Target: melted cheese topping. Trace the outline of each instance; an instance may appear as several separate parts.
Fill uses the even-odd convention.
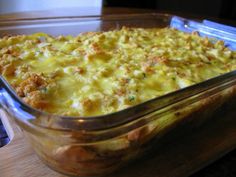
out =
[[[236,69],[236,52],[231,51],[225,47],[223,41],[210,41],[210,39],[200,37],[197,33],[187,34],[174,29],[166,28],[161,29],[155,28],[151,29],[135,28],[122,28],[121,30],[117,30],[105,32],[92,32],[81,34],[75,37],[69,36],[60,36],[55,38],[43,33],[6,37],[0,39],[0,72],[15,89],[18,95],[27,103],[34,107],[51,113],[72,116],[89,116],[106,114],[117,111],[165,94],[191,85],[216,76]]]

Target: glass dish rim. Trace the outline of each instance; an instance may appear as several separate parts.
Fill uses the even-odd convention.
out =
[[[123,125],[129,123],[138,119],[139,118],[170,105],[171,105],[187,98],[206,91],[211,88],[213,88],[225,83],[230,82],[234,79],[236,79],[236,70],[235,70],[204,81],[200,83],[174,91],[164,95],[146,101],[130,107],[112,113],[95,116],[64,116],[50,113],[39,110],[34,108],[23,102],[21,98],[18,96],[14,90],[2,76],[0,76],[0,89],[4,88],[9,95],[19,104],[21,109],[36,116],[30,120],[34,125],[46,128],[50,128],[50,126],[45,126],[38,122],[34,122],[31,120],[36,120],[38,116],[42,116],[49,117],[55,121],[65,125],[62,129],[73,129],[73,125],[71,128],[70,126],[76,123],[81,123],[81,127],[86,124],[94,124],[94,122],[101,124],[102,125],[97,127],[91,128],[89,125],[88,130],[96,130],[107,129]],[[51,17],[41,18],[24,18],[12,19],[0,20],[0,24],[2,25],[10,23],[26,22],[28,23],[42,21],[48,22],[52,22],[55,20],[74,20],[78,19],[85,20],[119,20],[132,18],[137,17],[151,16],[153,17],[157,16],[166,18],[170,18],[176,15],[164,13],[137,13],[133,14],[111,15],[80,16]],[[159,103],[157,107],[152,107],[151,105]],[[150,106],[151,108],[147,110],[144,109]],[[166,103],[167,99],[172,99]],[[120,119],[120,117],[125,117],[125,119]],[[81,129],[86,130],[86,126]],[[186,18],[180,17],[184,19]],[[187,92],[187,94],[184,93]]]
[[[1,23],[16,22],[29,22],[29,23],[37,21],[53,22],[55,19],[55,21],[66,20],[77,20],[75,19],[84,20],[98,20],[96,19],[105,20],[111,20],[124,19],[136,17],[153,16],[157,16],[165,18],[172,17],[174,16],[183,18],[185,18],[180,16],[168,13],[163,13],[149,12],[146,12],[142,13],[134,13],[112,14],[94,15],[86,15],[76,16],[78,15],[62,16],[44,17],[30,17],[24,18],[26,17],[20,18],[15,17],[13,18],[0,18],[0,25]]]

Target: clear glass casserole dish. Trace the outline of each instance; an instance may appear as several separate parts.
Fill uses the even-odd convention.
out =
[[[203,123],[211,117],[211,115],[222,107],[227,105],[227,112],[236,108],[234,101],[236,93],[236,71],[231,72],[203,82],[168,94],[112,114],[93,117],[67,117],[58,115],[54,115],[39,111],[23,103],[6,81],[1,76],[0,85],[0,96],[1,106],[7,113],[11,115],[21,128],[37,154],[47,165],[59,172],[70,175],[81,176],[100,176],[112,172],[125,164],[132,159],[139,157],[148,150],[158,145],[160,138],[164,138],[167,133],[173,131],[180,125],[185,124],[190,127],[199,125]],[[76,35],[82,32],[93,31],[104,31],[114,29],[118,29],[123,26],[151,28],[149,27],[165,27],[170,26],[186,32],[198,31],[203,35],[214,37],[225,40],[226,45],[234,50],[234,38],[232,32],[225,32],[203,23],[189,20],[165,14],[140,14],[135,15],[106,16],[94,17],[76,17],[45,19],[28,19],[0,21],[0,31],[1,35],[29,34],[37,32],[44,32],[53,35]]]

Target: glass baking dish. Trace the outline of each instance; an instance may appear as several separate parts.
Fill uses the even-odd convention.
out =
[[[62,173],[74,176],[101,176],[110,173],[124,165],[131,160],[141,156],[145,152],[158,146],[160,139],[165,137],[169,132],[174,131],[179,127],[184,125],[187,127],[197,127],[210,120],[212,115],[223,107],[228,112],[236,108],[234,99],[236,95],[236,70],[192,86],[179,90],[112,114],[93,117],[68,117],[50,114],[37,110],[23,103],[6,81],[1,76],[0,81],[0,98],[1,106],[7,114],[13,118],[24,132],[25,136],[30,142],[37,155],[50,167],[55,170]],[[225,40],[226,45],[233,49],[235,45],[235,40],[231,32],[210,26],[200,21],[193,21],[178,17],[165,14],[141,14],[125,15],[116,15],[85,17],[70,17],[50,18],[32,19],[2,20],[0,23],[0,35],[30,34],[37,32],[43,32],[53,35],[76,35],[82,32],[95,31],[103,31],[121,28],[123,26],[151,28],[149,27],[165,27],[170,26],[186,32],[198,31],[202,35],[209,36]]]

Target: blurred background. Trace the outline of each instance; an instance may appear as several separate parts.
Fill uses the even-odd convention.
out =
[[[28,0],[0,0],[0,14],[5,14],[12,13],[37,11],[48,10],[53,10],[63,8],[74,8],[78,7],[80,8],[84,7],[96,9],[96,13],[99,13],[103,7],[125,7],[132,8],[151,9],[159,11],[175,13],[180,14],[180,13],[185,14],[201,15],[201,16],[221,18],[228,19],[232,19],[230,20],[236,19],[236,0],[175,0],[140,0],[142,1],[134,0],[74,0],[36,0],[32,1]]]
[[[106,6],[109,6],[118,7],[116,6],[125,7],[148,8],[155,9],[159,11],[165,11],[175,13],[180,13],[198,15],[202,15],[212,17],[231,19],[235,19],[236,17],[236,1],[234,0],[146,0],[142,1],[132,0],[106,0],[105,3]]]
[[[98,8],[103,6],[102,5],[103,1],[101,0],[0,0],[0,14],[3,14],[21,12],[39,11],[46,10],[52,10],[60,8],[79,7],[94,7]]]

